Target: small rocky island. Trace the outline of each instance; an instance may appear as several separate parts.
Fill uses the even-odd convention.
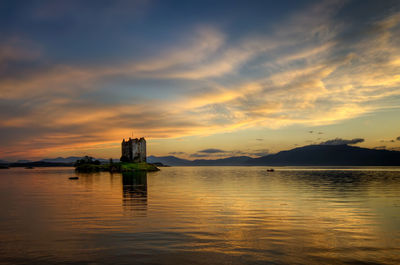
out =
[[[102,163],[98,160],[95,160],[91,157],[87,156],[75,162],[75,170],[78,172],[98,172],[102,171],[117,172],[147,171],[158,171],[159,169],[154,165],[146,162],[146,142],[144,138],[141,138],[130,139],[127,141],[123,140],[121,146],[122,155],[119,162],[114,163],[112,159],[109,160],[109,163]]]

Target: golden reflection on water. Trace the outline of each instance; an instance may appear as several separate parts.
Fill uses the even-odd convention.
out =
[[[342,264],[367,262],[385,264],[395,264],[400,262],[400,225],[398,213],[400,202],[400,172],[340,171],[278,171],[271,173],[260,167],[178,167],[163,169],[159,172],[150,173],[112,174],[107,173],[89,174],[79,174],[79,180],[69,180],[68,177],[75,174],[71,169],[37,169],[30,171],[15,169],[0,172],[2,210],[0,214],[0,258],[11,263],[25,263],[17,258],[24,256],[27,262],[76,262],[125,263],[133,258],[137,264],[153,263],[162,264],[190,263],[197,264],[253,264],[270,262],[280,264]]]
[[[136,172],[127,172],[122,174],[123,199],[123,204],[124,210],[130,212],[134,216],[146,216],[147,206],[147,173],[143,171]]]

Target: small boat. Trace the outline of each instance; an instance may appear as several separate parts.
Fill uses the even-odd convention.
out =
[[[274,172],[275,171],[272,167],[271,169],[267,169],[267,172]]]
[[[70,180],[75,180],[79,179],[79,177],[69,177]]]
[[[27,167],[24,168],[26,169],[33,169],[35,168],[31,166],[27,166]]]

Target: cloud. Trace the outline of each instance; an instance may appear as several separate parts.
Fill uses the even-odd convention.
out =
[[[270,154],[269,150],[267,149],[261,149],[249,150],[251,149],[243,150],[230,150],[210,149],[206,149],[189,155],[189,157],[205,158],[210,159],[218,159],[230,157],[246,156],[253,157],[257,157],[264,156]],[[206,151],[207,152],[202,152],[202,151]]]
[[[265,139],[259,138],[255,139],[258,141],[263,141]]]
[[[351,140],[347,140],[339,138],[337,138],[323,142],[320,143],[320,145],[351,145],[359,143],[364,142],[364,139],[360,138],[355,138]]]
[[[400,136],[395,139],[399,141],[400,141]]]
[[[386,149],[386,146],[375,146],[377,147],[373,147],[373,149],[384,150]]]
[[[376,61],[379,56],[379,52],[374,45],[369,44],[375,37],[382,38],[379,45],[390,54],[399,54],[399,50],[393,46],[392,42],[395,35],[393,25],[399,25],[395,14],[391,23],[368,35],[361,41],[354,42],[351,47],[346,47],[338,40],[324,49],[312,54],[301,55],[303,51],[298,54],[287,59],[282,66],[281,60],[266,65],[266,71],[272,73],[266,78],[252,81],[251,85],[253,89],[248,89],[249,85],[244,85],[237,89],[229,89],[229,93],[223,92],[223,95],[218,96],[219,102],[202,107],[200,113],[208,112],[214,121],[222,120],[234,122],[248,126],[266,124],[279,127],[290,124],[297,123],[322,125],[333,123],[365,114],[381,107],[377,104],[370,104],[389,96],[400,94],[398,88],[400,83],[394,66],[399,62],[393,58],[388,57],[382,61]],[[335,55],[338,51],[348,48],[348,53],[339,57]],[[310,51],[315,51],[316,46],[314,42],[307,43]],[[330,42],[334,41],[337,33],[331,30]],[[280,65],[279,72],[274,73],[273,69],[275,65]],[[365,67],[364,61],[372,61],[370,67]],[[213,113],[216,106],[225,111]],[[362,76],[373,74],[375,78],[362,78]],[[293,47],[292,51],[297,52],[298,47]],[[326,27],[332,26],[328,20]],[[383,72],[380,67],[388,69]],[[349,70],[357,68],[356,72]],[[300,58],[303,63],[298,63]],[[286,65],[290,62],[293,66]]]
[[[206,158],[207,157],[208,159],[209,155],[205,154],[202,154],[194,153],[189,155],[191,156],[189,157],[200,158]]]
[[[226,151],[220,149],[210,148],[208,149],[206,149],[198,151],[198,153],[205,153],[209,154],[220,153],[226,153]]]
[[[63,150],[94,150],[98,148],[108,148],[132,131],[150,138],[167,138],[191,135],[205,135],[242,129],[263,127],[276,128],[297,124],[309,126],[331,124],[370,113],[387,107],[386,99],[400,95],[400,46],[398,42],[400,13],[386,11],[363,23],[362,34],[345,34],[349,32],[360,32],[350,21],[344,22],[337,17],[338,11],[345,6],[342,1],[324,1],[283,18],[267,30],[238,36],[237,41],[231,41],[229,33],[214,25],[192,26],[177,37],[173,44],[163,49],[155,49],[153,53],[100,64],[89,62],[74,63],[53,61],[46,52],[30,41],[0,41],[0,68],[7,69],[7,74],[0,76],[0,140],[2,156],[26,155],[30,157]],[[155,92],[144,93],[142,85],[136,83],[153,81],[152,86],[161,87]],[[173,94],[164,86],[168,81],[174,89]],[[200,152],[206,154],[228,154],[226,150],[221,152]],[[17,67],[14,62],[23,62],[24,67]],[[36,63],[35,67],[28,67],[32,61]]]
[[[186,155],[186,152],[170,152],[167,154],[174,155]]]
[[[0,44],[0,64],[5,63],[9,63],[13,61],[30,61],[38,58],[41,54],[40,49],[33,43],[31,41],[20,38],[14,37],[3,40]]]
[[[381,141],[379,142],[386,143],[384,142],[391,143],[397,142],[393,139],[389,140],[382,139],[384,140],[379,140]]]
[[[225,69],[216,69],[220,66],[204,65],[208,57],[215,58],[215,52],[224,44],[224,37],[222,33],[215,29],[205,27],[196,29],[187,38],[174,47],[161,52],[152,58],[131,62],[122,62],[112,65],[108,64],[102,65],[74,66],[59,64],[50,66],[46,65],[37,66],[38,69],[32,73],[21,73],[14,78],[8,78],[0,79],[0,96],[3,98],[12,98],[62,95],[67,96],[77,96],[82,91],[96,90],[97,85],[106,79],[124,76],[154,79],[161,78],[177,79],[182,78],[193,79],[224,74]],[[15,59],[27,59],[33,56],[31,51],[26,48],[22,51],[16,48],[12,45],[4,44],[0,49],[0,61],[5,60],[9,61]],[[201,68],[207,68],[207,72],[203,69]]]

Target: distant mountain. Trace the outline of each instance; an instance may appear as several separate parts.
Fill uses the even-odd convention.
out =
[[[148,163],[153,163],[160,162],[165,165],[174,166],[229,166],[246,165],[246,162],[251,158],[246,156],[232,157],[220,159],[212,160],[201,159],[193,160],[189,160],[178,158],[174,156],[166,156],[162,157],[150,156],[146,158]]]
[[[82,157],[72,156],[64,158],[63,157],[51,158],[46,158],[39,161],[24,160],[22,159],[15,162],[11,162],[3,160],[0,160],[0,164],[11,164],[14,166],[18,164],[20,164],[23,166],[34,163],[35,164],[43,164],[47,165],[48,162],[51,165],[57,164],[61,165],[68,164],[72,164],[76,162],[78,160],[84,158]],[[98,160],[101,162],[109,162],[109,159],[95,158],[93,159]],[[113,159],[114,162],[119,162],[119,159]]]
[[[183,159],[175,157],[176,156],[164,156],[160,157],[152,156],[152,155],[147,157],[147,162],[150,163],[154,163],[159,162],[165,165],[174,166],[190,166],[193,161]]]
[[[43,162],[47,162],[60,163],[73,163],[82,158],[83,157],[79,157],[72,156],[65,158],[61,157],[53,158],[46,158],[39,161]]]
[[[72,156],[65,158],[61,157],[53,158],[49,158],[43,159],[39,161],[19,160],[16,162],[6,162],[3,164],[6,164],[11,167],[72,167],[76,161],[82,158],[83,157],[78,157]],[[96,159],[94,160],[98,160],[102,162],[107,162],[110,160],[106,159]],[[120,160],[118,159],[113,159],[114,162],[118,162]],[[0,163],[1,165],[1,161],[0,159]]]
[[[246,156],[232,157],[220,159],[212,160],[201,159],[193,160],[189,160],[178,158],[174,156],[166,156],[162,157],[150,156],[147,158],[147,162],[152,163],[160,162],[165,165],[176,166],[228,166],[247,165],[247,161],[252,158]]]
[[[72,167],[73,165],[73,163],[55,162],[48,162],[40,161],[36,161],[34,162],[19,163],[17,162],[13,163],[9,163],[8,166],[13,167]]]
[[[154,156],[147,156],[147,163],[154,163],[159,162],[165,165],[174,166],[271,166],[400,166],[400,152],[396,151],[369,149],[346,145],[309,145],[257,158],[253,158],[245,156],[231,157],[213,160],[201,159],[191,160],[183,159],[173,156],[164,156],[160,157]],[[12,163],[12,166],[46,166],[56,166],[54,165],[64,166],[67,164],[71,165],[82,157],[71,156],[66,158],[61,157],[53,158],[47,158],[36,162]],[[103,162],[108,162],[108,159],[97,159]],[[0,163],[9,164],[9,162],[0,160]],[[120,159],[113,159],[114,162],[118,162]]]
[[[236,157],[232,157],[220,159],[212,160],[207,160],[201,159],[193,160],[192,163],[195,166],[233,166],[248,165],[249,161],[253,158],[246,156],[240,156]]]
[[[41,162],[45,162],[62,163],[73,163],[80,159],[84,158],[82,157],[70,156],[71,157],[62,158],[64,157],[50,158],[46,158],[39,161]],[[106,159],[99,158],[95,158],[93,159],[98,160],[101,162],[107,162],[110,160]],[[119,161],[119,159],[113,159],[114,163],[115,162]]]
[[[16,161],[16,163],[29,163],[33,161],[30,160],[20,160]]]
[[[400,152],[396,151],[369,149],[346,145],[310,145],[265,156],[258,158],[251,158],[246,156],[223,158],[225,159],[207,160],[200,159],[196,160],[188,160],[179,158],[172,156],[166,156],[162,157],[150,156],[147,159],[149,163],[161,162],[166,165],[175,166],[255,166],[259,165],[274,166],[400,166]]]
[[[276,154],[269,155],[262,157],[253,159],[249,161],[249,165],[308,165],[312,166],[316,165],[321,166],[390,166],[400,165],[400,152],[396,151],[369,149],[346,145],[310,145],[286,151],[282,151]]]

